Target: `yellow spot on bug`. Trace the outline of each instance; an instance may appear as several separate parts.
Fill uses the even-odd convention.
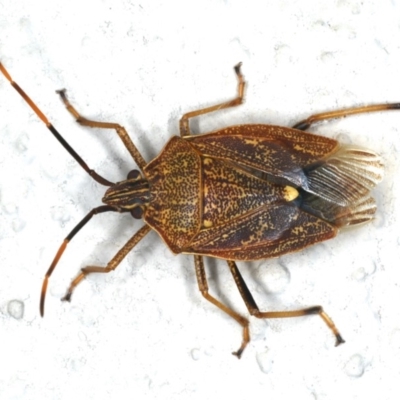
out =
[[[204,220],[204,226],[205,228],[209,228],[213,225],[212,221],[206,220]]]
[[[287,202],[291,201],[297,198],[299,194],[297,190],[294,188],[290,186],[286,186],[284,189],[284,197]]]
[[[304,230],[302,226],[299,226],[292,229],[293,234],[297,234],[295,235],[301,234]]]
[[[259,144],[259,140],[255,139],[246,139],[243,141],[247,144],[258,146]]]

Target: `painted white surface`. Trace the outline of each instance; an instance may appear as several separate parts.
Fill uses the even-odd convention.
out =
[[[318,317],[269,321],[251,319],[252,341],[239,361],[229,354],[240,345],[240,327],[205,301],[197,290],[192,259],[188,256],[172,256],[154,232],[144,239],[113,274],[92,276],[80,285],[69,305],[59,301],[73,276],[85,265],[104,265],[140,224],[126,216],[106,215],[95,218],[71,243],[50,281],[44,320],[38,314],[41,280],[63,238],[90,209],[100,204],[104,189],[90,179],[56,141],[1,75],[0,78],[0,399],[229,399],[338,399],[397,399],[400,365],[399,178],[400,112],[377,113],[323,124],[313,131],[377,150],[386,161],[385,179],[375,191],[379,209],[374,222],[300,253],[273,260],[239,265],[261,309],[277,310],[322,304],[346,338],[346,344],[335,349],[333,336]],[[246,102],[242,107],[200,118],[191,125],[196,133],[238,123],[270,123],[289,126],[315,112],[362,104],[400,101],[399,79],[400,51],[400,7],[397,1],[249,1],[151,1],[1,1],[0,6],[0,58],[13,76],[90,166],[111,180],[121,180],[134,165],[114,133],[81,128],[72,120],[53,91],[66,87],[71,100],[85,116],[124,124],[146,160],[155,157],[169,137],[177,133],[178,120],[183,113],[233,97],[236,83],[232,67],[241,60],[247,83]],[[212,292],[247,316],[246,310],[223,263],[209,262]]]

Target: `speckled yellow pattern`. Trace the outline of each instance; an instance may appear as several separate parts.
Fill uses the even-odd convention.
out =
[[[142,170],[150,185],[150,201],[145,211],[144,218],[149,225],[158,232],[173,252],[181,252],[181,249],[188,245],[201,226],[201,205],[202,201],[201,184],[201,160],[200,156],[187,141],[174,136],[167,144],[159,155]]]
[[[360,223],[371,219],[376,207],[368,192],[377,183],[373,180],[361,190],[354,178],[342,179],[354,175],[348,171],[348,159],[355,163],[360,175],[371,170],[372,176],[383,168],[374,152],[342,150],[335,140],[293,129],[267,125],[238,125],[203,135],[180,138],[173,137],[158,156],[142,170],[149,185],[149,198],[144,207],[144,218],[147,224],[158,232],[170,249],[176,253],[187,253],[217,257],[232,260],[251,260],[272,257],[295,251],[335,236],[340,226]],[[350,204],[341,204],[341,197],[348,198],[350,193],[355,200]],[[299,190],[304,191],[299,199]]]
[[[337,150],[339,146],[336,140],[293,129],[270,125],[240,125],[228,127],[215,132],[202,135],[196,135],[186,138],[201,154],[229,160],[237,164],[247,166],[280,178],[285,178],[297,186],[303,186],[305,177],[301,172],[303,168],[322,160]]]

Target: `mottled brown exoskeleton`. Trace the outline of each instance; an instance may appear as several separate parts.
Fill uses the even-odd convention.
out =
[[[94,209],[71,231],[62,244],[45,276],[41,292],[40,313],[44,315],[44,303],[48,280],[68,243],[83,226],[96,214],[111,211],[131,213],[134,218],[142,218],[145,223],[105,267],[86,266],[71,283],[63,300],[69,300],[76,286],[90,273],[107,273],[115,269],[122,260],[152,228],[156,231],[174,254],[184,253],[193,255],[199,289],[204,297],[239,323],[243,329],[243,342],[234,354],[240,357],[250,339],[248,320],[209,294],[203,260],[204,256],[225,259],[250,314],[258,318],[283,318],[319,314],[335,335],[337,345],[344,342],[333,322],[320,306],[293,311],[264,312],[260,311],[237,267],[236,262],[275,257],[302,249],[335,236],[341,227],[356,225],[371,220],[376,210],[375,203],[369,192],[382,178],[383,167],[380,157],[372,151],[339,144],[336,140],[304,132],[315,122],[360,113],[400,108],[400,104],[383,104],[342,110],[314,115],[290,128],[268,125],[238,125],[200,135],[192,135],[189,126],[189,119],[200,115],[239,105],[243,102],[245,83],[238,64],[235,68],[238,81],[238,96],[231,101],[185,114],[180,121],[180,136],[172,137],[156,158],[148,163],[143,158],[123,127],[115,123],[107,123],[88,120],[80,115],[67,99],[64,90],[58,92],[67,109],[81,125],[115,130],[140,169],[131,171],[126,180],[116,183],[110,182],[89,168],[79,155],[74,151],[22,89],[14,81],[0,62],[0,70],[58,140],[94,180],[109,187],[103,198],[104,205]]]

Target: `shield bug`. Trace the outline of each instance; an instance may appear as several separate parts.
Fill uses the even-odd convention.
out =
[[[68,243],[94,215],[106,212],[127,212],[137,219],[143,219],[144,224],[118,252],[105,267],[85,266],[71,283],[63,300],[70,300],[75,287],[90,273],[107,273],[115,269],[129,252],[154,228],[173,253],[193,254],[196,275],[200,292],[206,299],[238,322],[243,328],[243,338],[240,348],[234,354],[239,358],[250,340],[248,320],[210,294],[203,262],[204,256],[225,259],[250,315],[260,318],[284,318],[318,314],[332,331],[336,338],[336,345],[344,342],[337,328],[320,305],[293,311],[260,311],[239,270],[235,262],[277,257],[334,237],[340,228],[360,224],[371,220],[377,208],[369,192],[382,179],[383,167],[380,157],[372,151],[340,144],[335,140],[305,132],[315,122],[366,112],[399,109],[400,104],[383,104],[341,110],[314,115],[289,128],[270,125],[250,124],[232,126],[202,135],[192,135],[188,120],[204,114],[240,105],[244,97],[245,82],[239,66],[234,67],[238,82],[236,99],[188,113],[181,118],[179,126],[180,136],[173,136],[158,156],[149,162],[145,161],[124,128],[118,124],[88,120],[80,115],[67,98],[64,90],[58,91],[65,106],[80,125],[115,130],[140,170],[132,170],[124,181],[112,183],[92,170],[65,140],[36,105],[11,77],[0,62],[0,70],[56,138],[89,175],[99,183],[109,187],[102,200],[104,204],[90,211],[65,238],[44,278],[40,302],[40,312],[43,317],[45,296],[49,279]]]

